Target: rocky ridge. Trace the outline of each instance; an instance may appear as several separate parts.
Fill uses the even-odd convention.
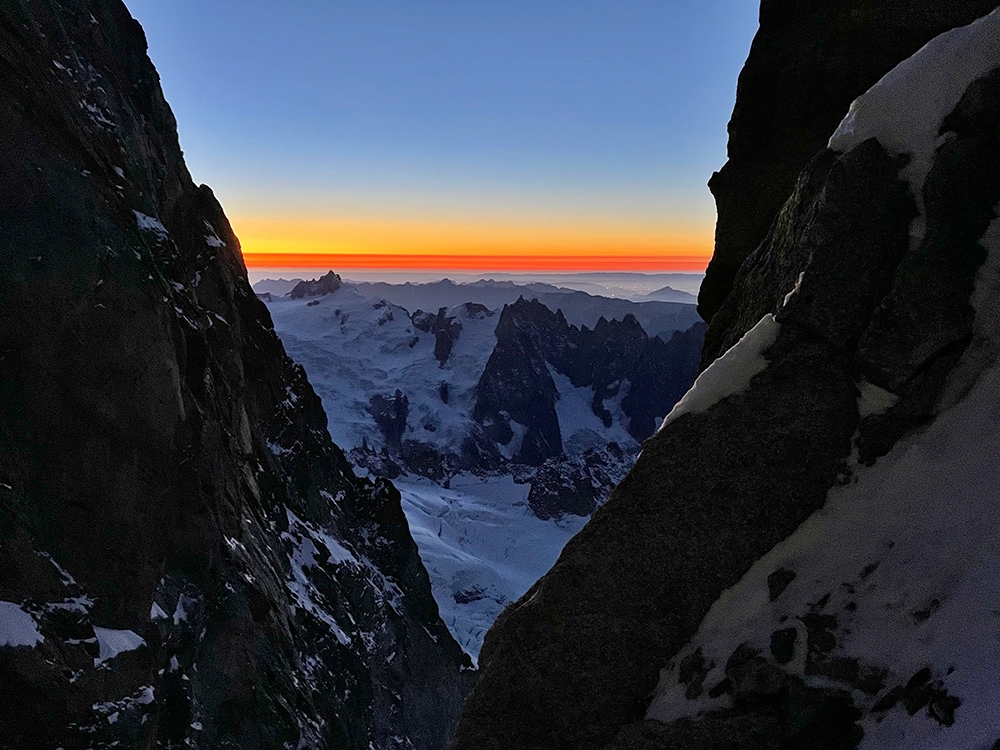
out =
[[[609,428],[614,417],[605,402],[614,401],[626,418],[628,432],[637,442],[647,438],[657,426],[655,418],[665,416],[693,380],[704,327],[698,324],[687,331],[675,333],[667,343],[655,336],[650,338],[631,314],[620,321],[600,318],[594,328],[571,326],[558,308],[555,313],[536,300],[520,299],[512,305],[505,305],[496,329],[497,344],[479,381],[474,415],[494,442],[507,447],[515,438],[513,422],[521,432],[514,461],[536,466],[563,453],[563,441],[556,412],[557,391],[551,371],[567,376],[574,387],[592,389],[591,411]]]
[[[44,5],[16,0],[0,9],[0,217],[0,281],[5,291],[0,307],[0,604],[0,722],[6,747],[337,747],[442,747],[474,672],[441,620],[393,485],[358,479],[327,433],[326,415],[303,371],[286,356],[265,308],[250,290],[237,239],[210,189],[191,182],[141,29],[118,0],[68,0]]]

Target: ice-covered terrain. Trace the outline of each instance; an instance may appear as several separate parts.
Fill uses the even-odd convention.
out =
[[[463,474],[452,478],[448,490],[427,479],[416,477],[398,478],[395,482],[401,493],[410,528],[429,574],[442,617],[464,649],[474,657],[478,656],[485,633],[506,605],[518,599],[555,561],[566,542],[585,522],[585,518],[570,515],[554,520],[541,520],[527,507],[528,484],[517,484],[511,476],[485,477]]]
[[[473,418],[478,383],[496,343],[495,331],[500,315],[480,305],[455,303],[444,314],[458,328],[446,357],[442,358],[435,332],[411,310],[364,293],[347,282],[333,293],[296,299],[271,295],[267,302],[276,330],[290,356],[305,368],[326,409],[332,438],[347,452],[387,455],[387,437],[373,416],[374,401],[399,406],[397,394],[406,400],[401,412],[389,416],[406,425],[394,442],[430,446],[441,454],[456,455],[470,435],[483,431]],[[431,578],[434,594],[445,620],[465,650],[476,658],[485,632],[504,606],[518,598],[552,565],[566,541],[584,524],[584,517],[566,514],[542,521],[527,504],[532,473],[523,467],[485,470],[470,465],[433,480],[404,469],[392,479],[401,492],[405,512]],[[640,448],[625,428],[627,421],[619,406],[626,389],[604,403],[614,418],[610,428],[592,411],[593,389],[573,386],[570,378],[548,367],[558,393],[556,409],[566,455],[580,457],[589,449],[602,449],[614,440],[623,450],[622,472]],[[507,446],[500,446],[500,460],[509,460],[517,450],[517,437]],[[635,304],[568,293],[600,304]],[[440,295],[429,294],[431,304],[421,305],[436,315]]]
[[[493,336],[497,318],[492,312],[471,312],[461,304],[449,312],[462,324],[460,333],[446,362],[442,366],[434,355],[435,335],[415,328],[408,310],[380,299],[362,295],[347,284],[333,294],[296,300],[281,296],[268,304],[276,329],[291,357],[305,368],[330,417],[329,428],[334,441],[346,451],[363,444],[380,445],[384,439],[370,413],[370,402],[373,396],[392,397],[399,388],[409,401],[409,414],[403,439],[413,438],[445,450],[460,444],[473,425],[471,414],[475,398],[475,387],[493,348]],[[442,384],[447,385],[447,404],[442,399]]]

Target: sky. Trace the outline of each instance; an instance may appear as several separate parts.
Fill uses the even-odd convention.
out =
[[[178,121],[181,144],[195,182],[210,184],[229,215],[251,268],[428,269],[471,271],[641,271],[702,270],[711,254],[715,210],[706,182],[726,160],[726,125],[734,104],[737,78],[757,27],[758,0],[557,0],[354,0],[169,0],[124,0],[147,33],[149,52]]]

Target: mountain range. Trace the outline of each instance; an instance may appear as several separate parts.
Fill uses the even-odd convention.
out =
[[[553,563],[566,540],[604,500],[631,465],[643,439],[649,436],[694,379],[705,329],[690,304],[635,303],[538,286],[484,283],[399,285],[350,283],[330,271],[318,279],[277,285],[264,279],[255,287],[268,306],[276,329],[290,355],[303,365],[327,409],[331,434],[362,472],[391,478],[398,488],[445,621],[470,656],[477,657],[486,630],[505,605],[518,598]],[[620,320],[603,318],[624,310],[639,311],[659,327],[674,326],[663,338],[648,336],[630,311]],[[571,326],[560,307],[550,311],[539,299],[554,299],[596,326]],[[386,300],[385,296],[421,304],[408,309]],[[281,297],[265,290],[288,290]]]

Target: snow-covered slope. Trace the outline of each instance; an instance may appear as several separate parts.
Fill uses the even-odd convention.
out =
[[[711,696],[708,688],[725,681],[730,657],[741,647],[774,654],[782,637],[789,643],[785,672],[806,676],[806,684],[851,690],[854,702],[865,710],[863,747],[883,750],[989,748],[1000,735],[1000,679],[1000,626],[995,605],[1000,597],[1000,533],[995,505],[1000,485],[1000,361],[1000,222],[994,222],[983,241],[991,255],[979,274],[973,302],[977,312],[977,347],[950,380],[949,395],[966,394],[924,430],[900,442],[871,468],[854,465],[850,482],[831,490],[825,506],[764,557],[715,603],[693,639],[664,672],[648,718],[666,722],[732,706],[730,694]],[[874,690],[866,691],[847,681],[811,670],[809,649],[818,638],[814,625],[822,620],[836,644],[829,656],[871,677]],[[692,700],[685,667],[694,661],[712,665],[697,678],[705,690]],[[925,702],[908,704],[907,686],[925,690]],[[858,404],[861,412],[873,413],[863,390]],[[994,362],[981,373],[974,372],[986,355]],[[911,714],[926,707],[926,719],[913,721]]]
[[[529,484],[517,484],[511,476],[479,477],[464,473],[451,479],[447,489],[427,479],[416,477],[398,478],[395,482],[400,490],[410,528],[429,574],[442,617],[463,648],[474,658],[478,656],[485,633],[504,607],[516,600],[554,563],[565,542],[586,522],[582,516],[567,515],[559,519],[541,520],[526,506]]]
[[[518,434],[506,445],[491,443],[473,416],[479,382],[497,342],[495,332],[500,314],[476,305],[458,304],[444,312],[442,328],[428,317],[360,292],[353,284],[345,284],[332,293],[301,298],[273,297],[266,301],[276,329],[291,357],[305,368],[326,409],[332,438],[373,474],[392,473],[444,619],[468,654],[478,655],[485,632],[504,606],[520,597],[553,563],[565,543],[583,523],[581,515],[600,503],[640,449],[627,430],[628,419],[620,407],[627,388],[604,400],[612,421],[607,427],[593,411],[594,388],[574,386],[567,376],[544,364],[558,394],[555,407],[566,458],[554,458],[545,466],[544,481],[536,481],[536,469],[510,463],[518,449]],[[561,509],[567,488],[583,488],[584,496]],[[434,331],[443,329],[451,346],[445,357]],[[486,449],[486,459],[465,450],[470,442]],[[603,451],[613,441],[622,450]],[[381,409],[381,427],[373,414]]]
[[[305,367],[330,416],[330,430],[335,442],[346,450],[363,445],[380,446],[384,440],[369,411],[373,396],[390,397],[400,388],[410,404],[404,437],[431,444],[442,451],[453,450],[475,426],[471,417],[476,385],[493,348],[493,334],[497,319],[492,313],[471,313],[461,304],[450,312],[463,326],[448,359],[442,366],[434,357],[435,335],[416,329],[406,309],[359,293],[347,284],[333,294],[303,299],[276,298],[268,304],[276,329],[291,357]],[[442,384],[447,385],[447,402],[442,401]]]
[[[648,718],[666,722],[732,708],[732,692],[711,689],[740,672],[739,660],[755,666],[744,671],[760,684],[782,685],[782,673],[802,677],[806,686],[845,691],[861,713],[862,748],[939,750],[994,747],[1000,732],[1000,678],[1000,631],[996,603],[1000,594],[1000,527],[996,508],[1000,475],[1000,220],[994,220],[978,242],[987,253],[969,302],[974,312],[970,344],[945,381],[933,422],[901,439],[870,467],[858,463],[857,448],[843,485],[831,488],[824,507],[761,559],[714,604],[694,637],[664,671]],[[997,93],[996,72],[1000,67],[1000,9],[976,23],[942,35],[890,73],[854,105],[829,145],[844,152],[874,137],[891,153],[910,156],[903,171],[921,210],[911,229],[911,241],[917,248],[926,234],[926,200],[939,198],[925,187],[932,168],[941,169],[941,147],[957,138],[947,119],[978,84],[970,110]],[[858,412],[866,418],[890,411],[899,397],[863,381],[859,386]]]

